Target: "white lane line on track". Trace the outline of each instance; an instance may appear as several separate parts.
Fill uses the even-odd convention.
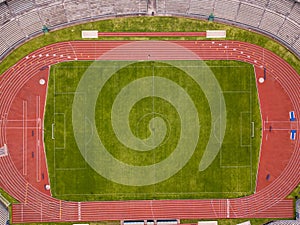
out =
[[[227,207],[227,218],[231,217],[230,216],[230,209],[229,211],[230,207],[230,203],[229,199],[226,200],[227,204],[226,203]]]
[[[23,133],[22,131],[23,135],[23,175],[27,175],[27,101],[24,101],[23,99]]]

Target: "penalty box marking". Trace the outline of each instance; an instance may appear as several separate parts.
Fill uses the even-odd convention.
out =
[[[254,124],[253,123],[255,122],[251,122],[252,114],[252,90],[250,86],[250,91],[225,91],[225,93],[235,93],[239,92],[244,93],[249,93],[250,103],[250,111],[244,111],[240,112],[240,146],[241,148],[248,147],[250,148],[249,157],[250,155],[250,164],[248,165],[234,165],[230,166],[230,165],[227,166],[223,165],[222,160],[222,150],[221,148],[220,155],[220,159],[219,164],[220,162],[220,168],[225,169],[234,168],[238,169],[239,168],[249,168],[250,170],[251,175],[250,184],[251,182],[250,190],[248,190],[248,192],[252,192],[252,147],[251,138],[254,134],[254,130],[250,130],[249,143],[248,145],[244,145],[243,143],[242,134],[243,127],[242,123],[243,119],[243,114],[250,114],[249,121],[249,126],[251,126],[253,127],[252,129],[254,129]],[[252,128],[250,127],[248,128],[250,129]]]
[[[54,139],[54,146],[55,150],[61,149],[65,149],[66,147],[66,126],[65,113],[54,113],[54,123],[52,127],[53,131],[52,131]],[[60,118],[59,120],[61,123],[61,119],[62,117],[63,125],[63,143],[58,143],[61,141],[57,141],[57,136],[58,138],[57,131],[57,124],[60,122],[57,122],[58,118]]]
[[[251,130],[249,130],[249,144],[245,145],[244,143],[243,145],[243,138],[242,140],[243,133],[242,135],[243,129],[243,122],[242,124],[243,119],[243,115],[246,114],[250,114],[249,121],[249,129],[251,129],[250,125],[252,124],[251,121],[251,112],[249,111],[244,111],[240,112],[240,121],[239,119],[240,125],[240,147],[242,148],[247,147],[245,148],[250,148],[250,152],[249,153],[251,159],[252,150],[251,135]],[[224,165],[222,160],[222,156],[223,152],[221,148],[220,155],[220,168],[252,168],[252,164],[250,161],[250,164],[246,165]]]
[[[56,107],[54,107],[54,122],[52,125],[52,138],[54,141],[54,166],[55,170],[59,171],[78,170],[85,170],[87,167],[86,163],[84,163],[84,167],[56,167],[56,159],[55,155],[58,154],[59,154],[59,152],[66,149],[67,147],[66,127],[67,127],[66,121],[66,117],[65,113],[60,112],[56,112]],[[62,116],[63,114],[63,125],[64,123],[63,130],[63,145],[59,146],[57,146],[57,135],[55,134],[56,126],[56,118]],[[85,99],[85,93],[75,92],[54,92],[56,93],[54,96],[54,105],[56,106],[57,103],[56,98],[57,96],[64,95],[74,95],[78,93],[80,95],[84,96],[83,99]],[[84,121],[83,124],[84,124],[84,128],[86,127],[85,125],[86,121]],[[55,177],[56,180],[56,174],[54,177]],[[55,151],[58,150],[58,152]]]
[[[248,89],[249,87],[249,90],[239,91],[223,91],[223,93],[249,93],[250,107],[250,111],[246,111],[240,113],[249,113],[250,115],[250,119],[249,124],[250,122],[253,130],[251,133],[251,137],[254,136],[254,122],[251,122],[252,114],[252,104],[253,106],[252,97],[252,88],[253,82],[251,79],[251,72],[252,71],[248,70],[249,84]],[[251,172],[251,189],[252,189],[252,146],[251,139],[249,136],[250,144],[248,145],[243,145],[242,138],[242,123],[240,124],[241,128],[240,136],[241,134],[240,141],[240,146],[243,147],[249,147],[250,149],[250,165],[236,166],[228,166],[222,165],[222,150],[221,148],[220,155],[220,168],[250,168]],[[255,69],[254,72],[255,74]],[[256,86],[256,83],[255,84]],[[257,87],[256,88],[257,90]],[[241,119],[242,121],[242,118]]]

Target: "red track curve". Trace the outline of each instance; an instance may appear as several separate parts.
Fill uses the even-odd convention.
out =
[[[21,99],[19,95],[25,84],[34,78],[37,82],[41,77],[47,79],[44,72],[39,69],[46,65],[50,65],[65,61],[80,60],[92,60],[97,59],[104,53],[116,47],[129,43],[128,41],[100,42],[83,42],[76,41],[53,44],[42,48],[28,55],[7,71],[1,76],[0,85],[1,90],[0,109],[1,120],[0,127],[0,146],[7,142],[10,154],[0,158],[0,181],[1,187],[21,203],[13,204],[12,217],[14,223],[23,222],[70,221],[89,221],[110,220],[175,218],[184,219],[207,218],[265,218],[269,217],[286,218],[293,217],[293,201],[285,198],[298,184],[300,180],[299,172],[300,162],[300,140],[299,135],[294,143],[281,148],[290,152],[289,158],[282,172],[268,185],[258,189],[256,193],[250,196],[234,199],[188,200],[160,200],[89,202],[71,202],[54,199],[38,185],[20,173],[20,163],[12,153],[15,149],[11,148],[10,143],[23,140],[7,131],[5,120],[12,120],[15,111],[11,111],[14,107],[16,96]],[[271,78],[279,84],[289,100],[287,110],[293,110],[298,119],[300,115],[300,77],[290,65],[273,53],[258,46],[247,43],[234,41],[175,41],[171,42],[189,49],[205,60],[238,60],[254,64],[257,78],[261,75],[262,67],[266,67]],[[132,57],[141,60],[147,60],[148,52],[157,59],[184,59],[172,49],[163,49],[152,44],[136,49],[136,54]],[[269,111],[267,115],[262,111],[262,119],[277,117],[276,112]],[[268,148],[264,138],[267,132],[263,131],[262,147],[261,152]],[[260,96],[261,107],[267,106],[269,99]],[[124,59],[124,55],[115,55],[113,59]],[[295,125],[299,131],[299,122]],[[41,120],[44,114],[40,114]],[[39,148],[44,149],[43,144]]]

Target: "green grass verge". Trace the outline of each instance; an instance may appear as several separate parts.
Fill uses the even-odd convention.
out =
[[[163,144],[154,150],[143,153],[134,151],[119,143],[112,128],[110,116],[110,111],[114,99],[123,87],[138,78],[152,76],[154,71],[155,76],[161,76],[169,79],[181,86],[191,97],[198,111],[201,126],[200,133],[200,140],[193,156],[184,168],[175,175],[163,182],[152,185],[137,187],[121,185],[108,180],[99,175],[87,165],[77,148],[73,133],[71,111],[74,94],[79,80],[91,62],[71,62],[63,63],[52,66],[49,83],[45,119],[45,139],[48,167],[51,181],[52,193],[55,197],[68,200],[105,200],[138,199],[219,198],[233,198],[248,195],[254,192],[260,142],[260,115],[253,68],[250,64],[232,61],[207,61],[207,62],[222,88],[227,108],[227,129],[221,150],[209,168],[202,172],[198,172],[198,166],[208,140],[210,129],[210,110],[204,94],[195,81],[181,70],[156,62],[141,62],[133,66],[129,66],[120,70],[109,79],[99,94],[96,109],[96,122],[99,136],[110,153],[119,160],[134,165],[147,165],[155,163],[169,156],[176,145],[180,132],[180,121],[175,109],[165,101],[159,98],[145,98],[135,104],[130,113],[130,124],[133,131],[138,137],[143,138],[149,135],[148,123],[150,118],[143,116],[152,111],[153,100],[157,114],[163,114],[163,118],[168,122],[171,128],[168,130],[167,137]],[[251,138],[250,122],[255,121],[255,138]],[[55,140],[51,140],[51,125],[55,121]]]
[[[267,37],[250,31],[227,25],[214,22],[210,22],[195,19],[174,17],[145,17],[126,17],[104,20],[82,24],[50,32],[49,34],[37,37],[24,44],[11,53],[11,54],[1,62],[0,75],[6,70],[28,54],[33,51],[47,45],[58,42],[74,40],[81,40],[81,30],[86,29],[93,29],[101,31],[113,32],[130,31],[165,31],[201,31],[219,29],[223,29],[227,30],[227,40],[238,40],[256,44],[272,51],[284,59],[300,73],[300,66],[299,59],[284,47],[275,41]],[[164,40],[202,40],[202,37],[194,38],[196,37],[142,37],[144,38],[138,37],[103,37],[98,40],[116,40]]]
[[[7,200],[11,203],[16,203],[19,201],[16,200],[7,193],[1,188],[0,189],[0,194]]]
[[[291,194],[287,197],[290,198],[294,198],[295,200],[295,196],[296,197],[300,198],[300,184],[291,192],[293,193],[289,193]]]

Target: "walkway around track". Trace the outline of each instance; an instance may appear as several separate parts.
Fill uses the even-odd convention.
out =
[[[282,152],[291,147],[291,154],[286,166],[274,181],[251,196],[235,199],[189,200],[110,201],[106,202],[68,202],[55,199],[38,189],[24,178],[18,169],[20,161],[11,155],[0,158],[1,178],[0,182],[3,189],[16,198],[21,203],[13,205],[12,219],[14,223],[23,222],[80,221],[116,220],[129,219],[143,219],[176,218],[180,219],[215,218],[264,218],[268,217],[287,218],[293,217],[293,201],[285,198],[299,183],[300,152],[299,151],[300,141],[298,137],[292,146],[281,146]],[[147,60],[150,54],[152,60],[196,59],[195,58],[178,54],[171,48],[163,48],[155,42],[136,42],[136,48],[132,48],[128,41],[115,41],[91,42],[75,41],[49,45],[31,53],[2,75],[0,82],[1,89],[0,110],[1,117],[13,118],[12,109],[14,100],[25,83],[29,82],[35,76],[39,76],[37,71],[44,66],[66,61],[81,60],[95,60],[99,58],[117,60]],[[298,119],[300,114],[300,78],[296,71],[290,67],[287,63],[273,53],[252,44],[235,41],[173,41],[172,43],[191,50],[204,60],[238,60],[253,64],[257,72],[257,78],[261,76],[259,72],[263,67],[267,67],[270,74],[280,85],[290,100],[287,107],[292,107]],[[8,134],[5,125],[1,123],[0,145],[11,142],[14,138],[13,134]],[[260,105],[266,107],[271,101],[270,97],[259,97]],[[263,137],[261,153],[269,148]],[[278,116],[275,111],[268,111],[268,118],[274,118]],[[123,46],[121,52],[112,50],[119,46]],[[264,112],[262,112],[262,119],[266,120]],[[285,101],[280,103],[285,106]]]

